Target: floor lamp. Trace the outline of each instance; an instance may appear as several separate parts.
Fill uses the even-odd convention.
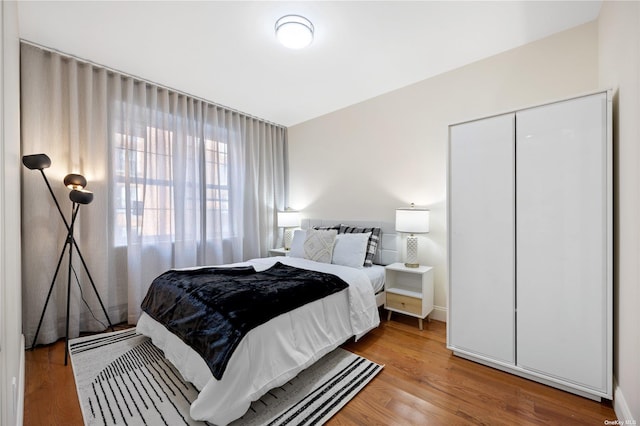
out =
[[[71,191],[68,196],[72,202],[71,219],[69,224],[43,170],[51,166],[51,160],[45,153],[23,156],[22,161],[25,167],[31,170],[39,170],[44,180],[67,230],[67,236],[58,261],[56,268],[41,315],[33,341],[31,349],[35,348],[38,336],[56,279],[61,266],[64,255],[68,246],[68,271],[65,337],[65,360],[63,364],[67,365],[68,355],[70,295],[72,270],[72,262],[73,248],[75,248],[110,327],[113,332],[114,329],[85,261],[74,237],[74,226],[81,205],[85,205],[93,202],[93,193],[84,189],[87,183],[85,178],[78,174],[69,174],[64,179],[64,183]]]

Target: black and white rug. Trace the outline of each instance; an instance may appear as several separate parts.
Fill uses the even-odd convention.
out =
[[[134,329],[73,339],[69,344],[76,385],[85,423],[89,425],[200,425],[209,423],[192,420],[189,415],[190,403],[196,398],[198,391],[189,383],[184,381],[173,365],[164,358],[163,352],[152,344],[149,338],[136,333]],[[382,366],[339,348],[327,355],[284,385],[269,392],[259,400],[254,402],[244,416],[232,425],[321,425],[344,406],[353,397],[381,370]]]

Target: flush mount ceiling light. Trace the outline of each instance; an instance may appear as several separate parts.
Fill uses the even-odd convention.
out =
[[[312,23],[307,19],[298,15],[287,15],[280,18],[275,25],[275,32],[278,39],[285,47],[293,49],[300,49],[309,46],[313,40],[314,28]]]

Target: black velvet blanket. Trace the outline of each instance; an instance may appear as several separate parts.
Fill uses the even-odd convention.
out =
[[[187,271],[168,271],[154,280],[142,304],[142,310],[171,331],[202,356],[216,379],[220,380],[234,351],[244,336],[251,330],[277,316],[344,289],[349,285],[337,276],[293,267],[278,262],[270,268],[258,273],[252,266],[227,268],[205,268]]]

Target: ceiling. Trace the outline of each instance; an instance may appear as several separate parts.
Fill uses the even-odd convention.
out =
[[[244,1],[73,1],[49,1],[18,1],[20,38],[68,53],[286,126],[299,123],[596,19],[602,1],[443,1],[304,1],[300,2]],[[292,13],[306,16],[315,26],[315,38],[309,49],[289,50],[278,44],[274,34],[274,22],[283,15]]]

